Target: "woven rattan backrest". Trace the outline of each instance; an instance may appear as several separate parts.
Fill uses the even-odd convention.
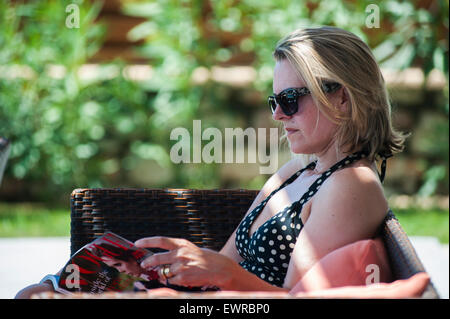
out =
[[[145,237],[161,235],[187,239],[202,247],[218,250],[223,246],[251,205],[258,192],[254,190],[203,190],[181,189],[77,189],[72,192],[71,199],[71,255],[84,245],[108,231],[112,231],[132,241]],[[407,236],[393,213],[390,210],[380,229],[390,260],[391,268],[395,279],[404,279],[425,270]],[[430,298],[439,298],[431,282],[423,296]]]
[[[143,237],[159,235],[189,239],[199,246],[219,250],[225,243],[229,236],[233,232],[253,201],[258,191],[240,190],[200,190],[178,189],[77,189],[72,192],[71,199],[71,250],[72,254],[84,245],[107,231],[113,231],[128,239],[133,241]]]

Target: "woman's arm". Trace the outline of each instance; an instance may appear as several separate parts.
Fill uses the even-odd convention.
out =
[[[162,265],[169,265],[170,270],[168,275],[170,284],[195,287],[202,286],[216,286],[223,290],[236,290],[286,291],[285,289],[273,286],[251,273],[244,269],[235,261],[230,258],[212,250],[199,247],[187,240],[183,239],[156,236],[141,239],[135,242],[136,247],[151,248],[161,248],[169,251],[155,254],[145,259],[141,264],[142,268],[149,269]]]
[[[16,294],[15,299],[29,299],[33,296],[31,295],[37,294],[43,292],[55,292],[55,291],[51,282],[49,281],[45,281],[35,284],[33,284],[22,289]],[[56,273],[56,275],[60,275],[62,271],[62,269]]]
[[[388,209],[387,201],[384,196],[382,187],[375,173],[369,167],[351,167],[336,172],[324,183],[319,191],[312,199],[311,212],[298,238],[294,248],[283,287],[290,289],[295,285],[312,266],[329,252],[356,241],[373,237],[384,218]]]
[[[26,287],[21,290],[16,294],[15,299],[31,299],[31,298],[34,294],[38,294],[44,292],[54,292],[53,286],[49,283],[40,283],[38,284],[34,284]]]

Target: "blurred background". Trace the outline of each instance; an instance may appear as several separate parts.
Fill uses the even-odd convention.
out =
[[[180,126],[192,131],[192,120],[201,119],[203,128],[263,128],[278,127],[271,117],[265,97],[272,92],[273,50],[278,39],[299,27],[325,25],[332,25],[354,32],[370,45],[382,68],[392,100],[394,124],[399,130],[411,133],[405,152],[388,160],[385,190],[391,206],[408,234],[414,236],[431,236],[448,245],[449,220],[448,215],[449,108],[448,97],[448,0],[375,1],[355,0],[297,1],[251,0],[196,0],[24,1],[1,0],[0,5],[0,135],[11,141],[11,151],[0,189],[0,237],[70,236],[69,195],[74,188],[92,187],[175,188],[260,188],[269,176],[259,174],[259,164],[173,164],[169,156],[171,146],[170,131]],[[278,168],[291,158],[286,143],[281,143],[279,153]],[[73,3],[79,11],[79,22],[73,14]]]

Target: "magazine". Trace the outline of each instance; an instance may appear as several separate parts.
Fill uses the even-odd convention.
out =
[[[155,287],[160,286],[158,273],[156,269],[147,270],[139,266],[141,261],[154,253],[146,249],[137,247],[131,242],[112,232],[108,232],[83,247],[74,254],[57,276],[49,275],[41,281],[51,280],[55,291],[65,294],[69,294],[77,292],[102,293],[109,291],[137,291],[139,286],[135,283],[141,283],[140,287],[147,287],[149,283]]]

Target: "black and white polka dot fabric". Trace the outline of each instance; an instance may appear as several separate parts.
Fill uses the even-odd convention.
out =
[[[317,191],[323,183],[333,172],[366,156],[363,152],[359,152],[351,155],[338,162],[317,178],[304,195],[297,201],[292,203],[267,221],[257,229],[251,237],[249,235],[249,230],[253,222],[264,208],[268,200],[278,191],[294,181],[303,171],[315,168],[316,162],[311,163],[306,167],[298,171],[288,179],[279,187],[275,190],[246,216],[237,229],[235,244],[240,255],[244,260],[239,264],[245,269],[253,273],[273,285],[282,287],[287,271],[291,255],[295,245],[298,236],[303,227],[300,215],[303,206]]]

